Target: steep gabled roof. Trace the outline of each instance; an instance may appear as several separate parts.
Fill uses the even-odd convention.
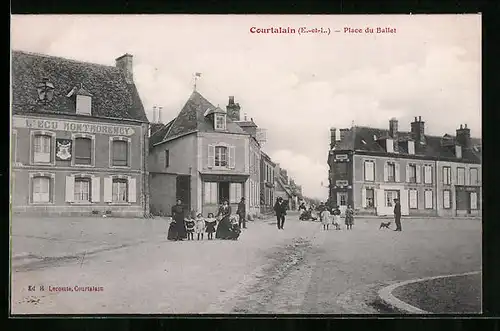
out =
[[[92,96],[92,116],[108,117],[113,118],[138,120],[148,122],[141,99],[134,84],[128,84],[122,71],[117,67],[77,61],[58,57],[17,51],[12,51],[12,107],[13,113],[18,114],[37,112],[76,114],[75,99],[67,96],[72,91]],[[54,87],[54,95],[52,100],[45,105],[37,102],[38,97],[37,86],[45,77]]]
[[[388,154],[384,148],[379,143],[380,140],[388,137],[389,133],[387,129],[383,129],[359,126],[354,126],[346,132],[344,138],[335,145],[335,150],[348,150],[355,151],[380,153],[381,155]],[[426,144],[421,144],[415,141],[415,154],[425,156],[432,158],[447,159],[452,159],[475,162],[480,162],[481,154],[480,150],[475,152],[473,148],[462,148],[462,159],[457,159],[455,155],[455,145],[449,146],[443,145],[443,137],[439,136],[435,136],[425,135]],[[399,154],[408,154],[407,146],[404,142],[412,139],[410,132],[406,132],[398,131],[398,140]],[[471,142],[473,146],[481,146],[481,139],[477,138],[471,138]],[[450,135],[446,135],[446,139],[455,139],[455,137]]]
[[[217,108],[206,99],[198,92],[194,91],[189,98],[177,117],[164,127],[158,131],[159,137],[155,139],[155,144],[180,137],[193,132],[221,132],[215,130],[212,120],[204,115],[211,110]],[[226,117],[227,123],[225,132],[223,133],[249,135],[228,117]]]

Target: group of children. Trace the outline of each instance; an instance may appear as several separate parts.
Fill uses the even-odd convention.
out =
[[[337,207],[333,209],[326,209],[320,212],[320,219],[324,230],[328,230],[330,225],[335,226],[336,230],[341,230],[340,224],[341,218],[341,210]],[[345,212],[345,223],[348,230],[352,230],[352,228],[354,221],[354,211],[349,204]]]
[[[194,234],[197,233],[197,240],[203,240],[204,235],[205,231],[207,234],[208,240],[213,240],[213,235],[216,230],[217,219],[215,218],[213,213],[209,213],[207,218],[203,218],[203,216],[200,212],[197,216],[193,211],[190,215],[184,219],[187,235],[187,240],[194,240]]]

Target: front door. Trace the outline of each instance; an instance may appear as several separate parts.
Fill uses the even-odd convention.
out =
[[[185,210],[191,210],[190,196],[191,194],[190,180],[190,176],[188,175],[180,175],[176,177],[176,200],[180,199]]]
[[[230,192],[229,186],[230,188],[229,182],[219,182],[218,185],[218,199],[219,205],[223,204],[223,202],[227,200],[229,204],[230,201],[229,198],[229,190]]]

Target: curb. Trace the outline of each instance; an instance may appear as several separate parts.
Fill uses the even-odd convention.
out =
[[[483,271],[476,271],[459,274],[453,274],[422,278],[415,279],[396,283],[383,288],[378,292],[379,299],[385,304],[391,308],[403,312],[403,314],[434,314],[434,313],[422,310],[403,301],[399,299],[392,295],[392,292],[396,289],[402,286],[408,285],[414,283],[437,279],[455,277],[471,275],[479,274]]]

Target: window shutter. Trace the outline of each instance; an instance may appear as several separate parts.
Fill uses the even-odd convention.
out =
[[[386,162],[384,165],[384,181],[387,182],[388,180],[388,165]]]
[[[400,196],[401,214],[404,215],[408,215],[409,213],[408,208],[409,210],[409,191],[407,190],[402,189],[401,192]]]
[[[132,177],[128,177],[128,202],[133,203],[134,203],[137,201],[136,184],[136,179]]]
[[[65,201],[68,202],[73,202],[74,200],[74,177],[70,175],[71,176],[66,176],[66,192]]]
[[[420,183],[421,181],[421,167],[420,165],[416,165],[416,183]]]
[[[361,197],[362,207],[365,208],[366,208],[366,188],[363,188],[362,191],[362,199]]]
[[[92,202],[99,202],[100,200],[100,177],[92,177],[91,180],[91,196]]]
[[[406,165],[406,182],[410,182],[410,165]]]
[[[110,177],[104,177],[104,202],[112,202],[112,178]]]
[[[211,144],[209,144],[208,147],[208,151],[207,166],[208,168],[212,168],[214,166],[215,156],[215,146]]]
[[[230,146],[229,149],[229,167],[233,169],[235,168],[235,146]]]
[[[377,207],[383,207],[384,205],[384,190],[380,189],[377,189],[376,191],[375,200],[376,200],[374,204]]]
[[[464,185],[470,185],[470,169],[465,169],[464,174],[465,172],[464,177]]]
[[[395,180],[396,182],[400,182],[400,167],[399,163],[396,163],[395,166]]]

